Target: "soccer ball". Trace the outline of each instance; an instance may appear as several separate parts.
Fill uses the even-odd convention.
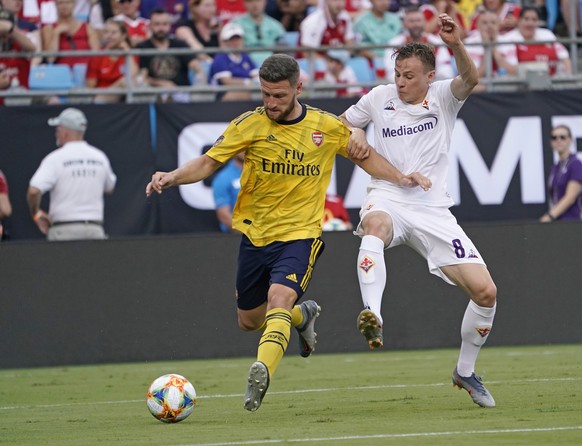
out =
[[[155,379],[148,389],[146,401],[148,409],[154,417],[163,422],[170,423],[175,423],[181,421],[189,416],[194,410],[196,403],[196,393],[192,384],[183,376],[176,374],[166,374]]]

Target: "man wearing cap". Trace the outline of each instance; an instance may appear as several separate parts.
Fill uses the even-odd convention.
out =
[[[210,69],[210,80],[213,85],[238,86],[245,85],[249,85],[258,78],[258,70],[248,53],[241,50],[244,48],[244,30],[239,24],[232,22],[228,22],[222,29],[219,36],[220,47],[226,52],[216,54]],[[247,100],[251,99],[250,90],[229,91],[226,93],[219,93],[216,98],[223,101],[234,100]]]
[[[112,194],[116,183],[116,176],[112,170],[109,160],[102,151],[90,145],[83,139],[87,126],[87,120],[83,112],[75,108],[67,108],[58,116],[47,120],[50,126],[55,127],[57,149],[45,157],[30,181],[27,195],[27,199],[31,215],[41,232],[46,235],[49,241],[92,239],[106,239],[103,226],[104,206],[104,193]],[[50,206],[48,214],[40,208],[42,195],[50,191]]]

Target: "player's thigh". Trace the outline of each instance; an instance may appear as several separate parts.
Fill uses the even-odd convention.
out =
[[[269,306],[272,307],[271,300],[283,302],[290,299],[293,294],[290,290],[294,291],[296,295],[295,300],[301,298],[306,291],[311,280],[317,260],[324,250],[325,246],[324,242],[319,238],[310,238],[278,243],[274,247],[269,263],[271,268],[270,273],[271,285],[279,284],[287,288],[271,287],[269,291]]]
[[[397,206],[395,203],[383,198],[381,194],[370,193],[367,197],[360,211],[360,221],[355,231],[358,236],[371,235],[375,236],[383,240],[386,246],[390,245],[394,237],[394,223],[393,216],[398,213]]]
[[[478,306],[489,307],[495,306],[497,290],[494,282],[487,268],[484,264],[472,264],[465,263],[461,264],[451,265],[441,267],[442,272],[455,284],[465,290],[469,296]]]
[[[268,301],[274,301],[268,305],[273,308],[278,304],[285,308],[289,306],[286,302],[291,301],[291,305],[304,294],[311,280],[315,264],[325,247],[324,243],[320,238],[296,240],[287,242],[275,242],[263,247],[254,247],[247,238],[243,235],[239,252],[236,286],[237,294],[237,305],[240,310],[246,311],[258,308]],[[257,313],[251,312],[249,317],[255,317]],[[274,287],[275,283],[284,287]]]
[[[242,236],[239,250],[236,281],[236,291],[237,305],[238,309],[244,311],[253,310],[263,306],[266,308],[267,297],[270,284],[270,270],[266,260],[265,247],[257,247],[253,245],[246,236]],[[249,312],[249,318],[254,314]]]
[[[440,277],[448,283],[457,284],[443,272],[443,268],[453,265],[472,264],[485,265],[484,260],[472,241],[458,224],[455,218],[448,209],[424,207],[408,207],[402,212],[405,237],[404,242],[411,247],[425,258],[430,272]]]

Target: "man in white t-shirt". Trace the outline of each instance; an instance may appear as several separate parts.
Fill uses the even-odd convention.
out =
[[[28,205],[33,219],[43,234],[46,234],[49,241],[92,239],[102,239],[107,238],[103,228],[104,206],[104,193],[112,194],[116,183],[116,176],[112,170],[109,160],[103,152],[84,141],[84,136],[87,126],[87,120],[83,112],[74,108],[67,108],[58,116],[48,120],[48,124],[56,128],[56,143],[58,148],[45,157],[30,181],[27,196]],[[46,192],[50,192],[50,205],[48,215],[40,208],[42,195]]]
[[[453,79],[435,81],[435,57],[432,48],[427,44],[416,42],[409,43],[399,49],[395,60],[395,83],[376,87],[340,116],[347,126],[361,128],[373,122],[375,135],[375,149],[405,175],[416,171],[428,178],[432,184],[422,188],[406,189],[373,177],[368,187],[368,194],[360,213],[361,220],[356,232],[362,238],[357,263],[358,277],[365,309],[359,314],[357,324],[372,350],[383,345],[381,303],[386,281],[384,250],[402,244],[410,246],[426,259],[431,273],[466,291],[470,300],[461,325],[462,345],[457,365],[453,372],[453,384],[467,390],[476,404],[486,407],[494,407],[496,403],[474,371],[477,356],[491,329],[496,307],[496,287],[478,250],[459,225],[449,209],[453,202],[446,190],[449,147],[457,113],[478,82],[478,72],[462,43],[460,29],[448,15],[442,13],[439,17],[441,28],[440,36],[453,53],[460,74]],[[356,148],[351,150],[352,155],[365,146],[365,137],[352,137]]]

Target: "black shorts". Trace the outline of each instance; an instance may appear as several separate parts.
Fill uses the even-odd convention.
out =
[[[309,284],[316,261],[323,251],[325,246],[323,241],[319,238],[315,239],[305,239],[286,242],[274,242],[263,247],[255,247],[247,237],[243,235],[241,241],[238,259],[238,267],[236,283],[238,308],[244,310],[250,310],[258,307],[267,301],[269,286],[274,283],[282,284],[296,291],[298,298],[302,297]]]

